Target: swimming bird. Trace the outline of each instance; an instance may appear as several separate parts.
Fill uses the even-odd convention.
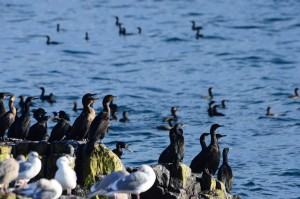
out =
[[[56,26],[56,31],[59,32],[60,32],[60,26],[59,22]]]
[[[87,31],[85,34],[85,40],[88,41],[89,40],[89,36]]]
[[[229,148],[224,148],[223,151],[223,162],[218,171],[218,174],[217,179],[222,182],[224,183],[227,192],[230,193],[231,189],[232,189],[233,181],[233,173],[231,168],[228,163],[228,156]]]
[[[196,39],[202,38],[203,36],[203,34],[201,34],[200,29],[197,29],[195,37],[196,37]]]
[[[111,195],[115,193],[127,193],[136,194],[138,199],[140,199],[139,194],[146,191],[152,187],[156,179],[156,175],[154,171],[150,166],[146,165],[142,165],[137,171],[130,174],[131,175],[126,175],[120,178],[108,186],[106,190],[107,195]]]
[[[128,112],[127,111],[123,111],[122,116],[124,117],[120,119],[119,122],[121,122],[125,123],[130,121],[128,117],[127,116]]]
[[[172,129],[174,125],[173,124],[172,122],[174,121],[173,118],[167,118],[168,125],[161,125],[156,127],[157,129],[162,130],[168,130]]]
[[[10,182],[15,180],[18,176],[19,167],[19,163],[13,158],[9,158],[5,160],[4,159],[1,163],[0,161],[0,183],[1,187],[5,193],[6,192],[7,192],[8,187]]]
[[[276,117],[280,116],[284,116],[287,114],[278,114],[274,113],[271,111],[271,107],[268,107],[266,112],[266,116]]]
[[[201,97],[209,100],[212,100],[213,98],[213,87],[209,87],[208,90],[209,95],[207,96],[203,96]]]
[[[70,133],[70,137],[69,135],[68,139],[79,140],[83,140],[86,136],[90,128],[91,124],[95,117],[95,111],[91,106],[95,101],[99,99],[100,98],[94,98],[93,96],[97,95],[96,94],[88,93],[82,97],[82,101],[83,109],[81,113],[76,119],[73,124]]]
[[[198,31],[203,29],[202,26],[196,26],[196,25],[195,21],[191,21],[192,25],[192,30],[194,31]]]
[[[33,125],[30,128],[27,136],[26,139],[32,141],[39,141],[44,140],[46,139],[47,131],[47,121],[52,117],[50,116],[43,116],[40,118],[38,118],[37,122]]]
[[[287,97],[289,98],[295,99],[299,98],[298,89],[299,88],[295,88],[294,93],[294,95],[291,95]]]
[[[116,148],[112,150],[120,159],[123,153],[123,149],[125,149],[132,153],[133,152],[129,149],[128,144],[127,144],[124,142],[117,142],[116,144]]]
[[[48,101],[46,102],[52,103],[56,102],[55,97],[53,93],[48,94],[50,95],[45,95],[45,89],[44,87],[40,87],[41,91],[40,99],[43,101]]]
[[[216,172],[218,168],[220,160],[220,153],[219,149],[218,142],[215,132],[218,128],[223,126],[224,125],[217,124],[213,124],[210,129],[211,141],[210,145],[205,149],[204,154],[204,161],[205,163],[203,168],[199,168],[200,171],[204,171],[205,168],[207,168],[210,174],[214,175]]]
[[[5,92],[1,92],[0,95],[0,117],[7,112],[6,111],[6,110],[2,100],[7,96],[11,96],[12,94]]]
[[[178,119],[177,113],[179,110],[179,108],[174,106],[175,107],[171,107],[171,116],[167,117],[164,118],[163,121],[166,122],[170,119],[168,118],[172,118],[174,122],[175,120],[175,123]]]
[[[203,170],[205,163],[204,158],[206,146],[205,140],[208,135],[211,135],[208,133],[202,133],[200,137],[200,142],[201,150],[194,158],[191,162],[190,167],[192,171],[192,172],[197,173],[201,173]]]
[[[122,25],[122,23],[119,23],[118,28],[119,26],[119,35],[121,36],[125,36],[126,34],[126,30]]]
[[[30,109],[29,107],[32,101],[38,99],[38,98],[31,97],[27,97],[25,101],[25,107],[24,111],[21,116],[15,119],[15,120],[10,127],[8,131],[8,138],[26,139],[28,132],[31,125],[30,113]]]
[[[214,105],[212,109],[212,116],[225,116],[225,114],[218,112],[217,107],[219,107],[219,105]]]
[[[141,27],[137,27],[138,31],[138,34],[141,34],[142,32],[142,28]]]
[[[105,176],[101,181],[96,183],[90,188],[90,192],[84,197],[89,198],[96,196],[97,195],[104,195],[106,194],[106,190],[108,187],[110,185],[116,181],[120,178],[124,176],[129,175],[129,173],[125,170],[120,170],[111,173]]]
[[[82,112],[83,108],[78,108],[77,103],[76,101],[73,102],[73,106],[72,110],[75,112],[79,111],[80,109]]]
[[[58,199],[62,194],[62,188],[60,184],[57,180],[53,179],[47,180],[49,179],[42,178],[36,182],[28,184],[26,187],[26,188],[21,189],[17,189],[15,192],[19,195],[24,196],[27,198],[40,199],[44,198],[47,199]]]
[[[16,181],[22,181],[23,186],[31,179],[35,177],[40,172],[42,164],[41,165],[41,160],[39,159],[39,155],[37,152],[33,151],[31,151],[28,155],[28,160],[25,162],[20,162],[19,165],[20,165],[19,169],[19,173],[17,178]]]
[[[9,106],[10,110],[1,116],[0,117],[0,140],[3,140],[4,138],[5,133],[8,128],[9,130],[9,128],[14,121],[17,113],[16,107],[15,109],[14,104],[15,99],[13,95],[12,95],[9,100]]]
[[[182,161],[184,157],[185,147],[185,141],[183,136],[183,132],[182,128],[186,126],[183,124],[178,123],[170,130],[169,134],[170,140],[170,145],[163,151],[159,157],[158,162],[159,163],[172,163],[177,167],[179,166],[179,162],[183,162]]]
[[[55,174],[55,178],[61,185],[63,190],[67,190],[67,193],[70,197],[71,193],[72,189],[73,189],[76,187],[77,183],[77,176],[75,172],[71,167],[72,162],[71,158],[66,156],[61,156],[63,157],[58,158],[56,162],[58,169]]]
[[[57,45],[61,44],[61,42],[51,41],[51,40],[49,35],[44,36],[47,38],[46,44],[49,45]]]
[[[120,23],[119,21],[119,17],[117,16],[115,16],[116,21],[115,24],[115,25],[119,27]]]
[[[118,107],[116,103],[115,105],[113,102],[113,100],[112,100],[109,105],[111,111],[112,119],[110,120],[118,120],[117,115],[118,111]]]
[[[51,132],[50,136],[48,140],[48,142],[59,141],[63,139],[64,137],[68,137],[69,133],[71,129],[70,120],[68,116],[65,112],[66,111],[59,111],[58,113],[58,117],[56,117],[52,120],[58,123],[53,127],[53,128]]]
[[[221,105],[224,110],[226,107],[226,103],[227,105],[228,100],[224,100],[226,99],[222,100]]]
[[[213,115],[213,108],[216,104],[215,105],[215,100],[214,102],[213,100],[209,102],[207,111],[209,116],[212,117]]]

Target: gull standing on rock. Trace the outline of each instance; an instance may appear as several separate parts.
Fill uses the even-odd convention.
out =
[[[75,172],[71,167],[71,165],[73,161],[71,161],[71,157],[63,156],[59,158],[58,158],[56,162],[58,169],[55,174],[55,178],[61,185],[63,190],[67,190],[67,194],[70,195],[71,195],[71,191],[76,187],[77,183],[77,176]]]

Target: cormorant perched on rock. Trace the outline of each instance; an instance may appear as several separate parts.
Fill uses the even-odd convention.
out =
[[[29,107],[32,101],[40,98],[28,97],[27,98],[25,101],[25,107],[24,111],[21,116],[16,119],[10,127],[8,133],[8,138],[13,138],[24,139],[26,138],[31,124],[30,115],[30,109]]]
[[[116,148],[112,150],[120,159],[123,153],[123,149],[125,149],[132,153],[133,152],[129,149],[128,144],[127,144],[124,142],[117,142],[116,144]]]
[[[12,96],[12,94],[4,92],[1,92],[0,95],[0,116],[1,116],[6,113],[6,110],[2,100],[7,96]]]
[[[47,121],[52,117],[50,116],[40,116],[42,117],[38,117],[38,119],[36,123],[30,127],[27,138],[25,139],[32,141],[38,141],[45,140],[47,133]]]
[[[17,113],[15,106],[14,108],[14,103],[15,99],[14,96],[11,96],[9,100],[9,106],[10,110],[1,116],[0,117],[0,140],[3,140],[4,138],[5,133],[8,128],[9,130],[9,128],[14,121]]]
[[[177,168],[179,164],[180,161],[181,163],[184,157],[185,147],[185,143],[183,135],[183,130],[181,129],[185,126],[183,124],[179,124],[177,123],[170,131],[169,135],[170,139],[170,145],[163,151],[159,157],[158,163],[172,163],[176,165]]]
[[[231,189],[232,189],[233,181],[233,173],[231,168],[228,163],[228,157],[227,157],[229,150],[229,148],[224,148],[223,151],[223,162],[218,171],[218,175],[217,179],[222,182],[224,183],[227,192],[230,193]]]
[[[299,98],[298,89],[299,88],[295,88],[294,93],[294,95],[287,96],[290,98],[294,99]]]
[[[177,111],[178,111],[180,110],[176,107],[171,107],[171,117],[166,117],[162,120],[165,122],[167,122],[169,118],[170,118],[174,119],[172,120],[176,122],[178,120]]]
[[[266,116],[276,117],[280,116],[284,116],[287,114],[278,114],[274,113],[271,111],[271,107],[268,107],[266,112]]]
[[[127,116],[128,111],[127,113],[127,111],[123,111],[122,116],[124,117],[120,119],[119,122],[123,122],[124,123],[129,122],[129,118]]]
[[[220,154],[219,147],[217,142],[218,142],[215,132],[217,128],[222,127],[222,125],[217,124],[213,124],[210,129],[211,141],[210,145],[205,149],[204,154],[204,161],[205,163],[204,168],[199,168],[200,171],[204,171],[205,168],[207,168],[210,174],[214,175],[216,172],[218,168],[220,160]]]
[[[206,137],[210,134],[208,133],[202,133],[200,137],[201,152],[199,153],[198,154],[192,161],[190,165],[190,167],[192,171],[192,172],[197,173],[198,173],[202,172],[205,164],[204,159],[205,150],[207,146],[206,145],[205,141]]]
[[[45,95],[45,88],[44,87],[40,87],[41,91],[40,99],[43,101],[48,101],[46,102],[52,103],[56,102],[55,98],[53,93],[48,94],[50,95]]]
[[[63,137],[68,137],[68,135],[71,129],[70,122],[70,120],[67,114],[63,111],[59,111],[58,113],[58,117],[56,117],[52,120],[58,123],[53,127],[53,128],[51,132],[50,136],[48,140],[48,142],[59,141],[63,139]]]
[[[161,125],[156,127],[157,129],[162,130],[169,130],[173,128],[173,125],[172,121],[173,123],[173,118],[169,118],[167,119],[168,125]]]
[[[212,100],[213,98],[213,87],[209,87],[208,90],[209,95],[207,96],[203,96],[201,97],[209,100]]]
[[[71,130],[70,135],[67,139],[79,140],[83,140],[86,136],[90,128],[90,126],[96,115],[94,110],[91,106],[94,102],[95,101],[99,99],[100,98],[93,98],[96,94],[87,93],[82,97],[82,101],[83,109],[81,113],[76,119],[73,124]]]
[[[110,120],[118,120],[117,115],[118,111],[118,107],[116,103],[115,105],[113,102],[113,100],[112,100],[109,105],[111,111],[112,119]]]
[[[88,134],[88,142],[86,146],[86,153],[89,154],[91,153],[97,140],[100,139],[100,143],[103,143],[103,139],[105,136],[105,134],[108,130],[108,128],[110,124],[110,112],[109,103],[117,96],[110,95],[106,95],[102,101],[103,109],[95,118],[92,123]]]

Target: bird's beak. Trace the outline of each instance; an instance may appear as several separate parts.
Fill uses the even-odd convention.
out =
[[[133,153],[133,151],[127,147],[124,148],[131,153]]]

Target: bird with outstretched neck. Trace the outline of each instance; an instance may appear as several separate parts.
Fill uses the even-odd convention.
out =
[[[222,182],[224,183],[227,193],[228,192],[229,194],[232,188],[233,182],[233,173],[231,168],[228,163],[228,156],[229,148],[224,148],[223,151],[223,162],[218,171],[218,174],[217,179]]]
[[[46,44],[49,45],[57,45],[61,44],[61,42],[53,41],[52,42],[49,35],[44,36],[47,38]]]
[[[202,96],[202,98],[210,100],[214,99],[213,98],[213,87],[209,87],[208,90],[208,94],[210,95],[206,96]]]
[[[52,103],[56,102],[55,97],[53,93],[48,94],[50,95],[45,95],[45,89],[44,87],[40,87],[41,91],[40,98],[42,101],[46,101],[50,103]]]
[[[100,98],[94,98],[93,96],[97,95],[96,94],[88,93],[82,97],[82,101],[83,109],[80,115],[77,117],[72,126],[69,137],[66,139],[77,140],[83,140],[87,135],[90,128],[91,124],[95,117],[96,116],[95,111],[91,105],[97,100]]]
[[[8,138],[26,139],[29,129],[31,125],[30,112],[30,105],[33,100],[39,99],[40,98],[28,97],[27,97],[25,101],[25,106],[24,111],[21,116],[16,119],[15,120],[10,127],[8,131]]]
[[[15,97],[13,96],[11,96],[9,100],[9,106],[10,110],[6,112],[6,113],[1,116],[0,117],[0,140],[3,140],[4,138],[5,133],[8,128],[9,130],[9,128],[15,120],[17,112],[16,108],[14,106]]]
[[[207,146],[206,145],[205,140],[208,135],[211,135],[208,133],[202,133],[200,137],[200,141],[201,151],[197,154],[199,155],[195,156],[190,165],[190,167],[192,171],[192,172],[197,173],[203,172],[202,171],[204,167],[204,152]]]
[[[294,91],[294,95],[287,96],[290,98],[295,99],[299,98],[298,89],[299,88],[295,88]]]
[[[6,113],[6,110],[2,100],[6,97],[8,96],[12,96],[12,94],[10,93],[5,92],[1,92],[0,95],[0,116],[1,116]]]

